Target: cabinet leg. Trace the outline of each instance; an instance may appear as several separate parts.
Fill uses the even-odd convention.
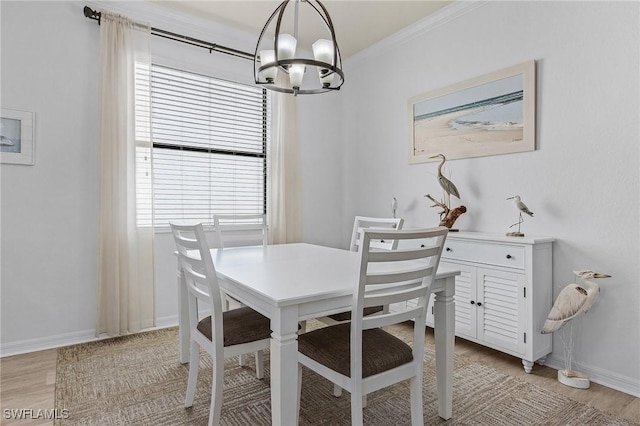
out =
[[[543,357],[542,357],[535,362],[539,365],[545,365],[546,363],[546,359],[547,357],[545,356]]]
[[[532,368],[534,363],[532,361],[524,360],[523,358],[522,363],[524,367],[525,373],[529,374],[530,372],[531,374]]]

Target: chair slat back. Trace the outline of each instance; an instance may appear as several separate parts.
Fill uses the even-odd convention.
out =
[[[401,218],[379,218],[360,216],[355,216],[354,224],[350,246],[350,251],[359,251],[362,244],[362,240],[363,230],[367,229],[388,230],[401,230],[403,225],[404,220]],[[371,246],[378,249],[391,250],[396,249],[398,242],[395,240],[378,239],[371,242]]]
[[[435,277],[445,239],[449,229],[444,227],[410,230],[364,230],[361,253],[360,278],[354,297],[352,316],[352,327],[357,327],[355,331],[385,326],[413,319],[418,323],[424,324],[431,285]],[[404,308],[380,315],[363,317],[363,309],[370,306],[387,305],[407,301],[418,298],[418,303],[403,304]],[[376,249],[371,242],[377,240],[416,240],[413,248],[389,251]]]
[[[221,248],[230,247],[248,246],[261,245],[266,246],[268,243],[268,229],[266,221],[266,216],[263,214],[255,215],[214,215],[214,225]]]
[[[199,302],[204,302],[210,309],[212,320],[212,340],[222,339],[222,312],[221,295],[217,276],[202,224],[192,225],[182,225],[170,223],[171,229],[177,249],[179,260],[183,270],[188,291],[190,328],[195,329],[199,320]]]

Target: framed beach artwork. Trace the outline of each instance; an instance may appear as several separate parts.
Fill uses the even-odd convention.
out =
[[[428,158],[441,153],[448,159],[455,159],[531,151],[535,150],[535,93],[536,89],[535,62],[534,60],[418,96],[409,100],[409,118],[410,124],[409,163],[420,163],[435,160]]]
[[[0,111],[0,162],[11,164],[34,165],[35,140],[34,135],[34,113],[32,112],[14,110],[2,108]]]

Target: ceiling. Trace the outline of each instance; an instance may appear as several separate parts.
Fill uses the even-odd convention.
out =
[[[420,20],[452,2],[448,1],[416,0],[410,1],[400,0],[326,0],[322,2],[327,9],[334,24],[337,39],[343,59],[377,42],[411,24]],[[161,6],[183,14],[192,15],[223,24],[248,32],[256,34],[256,40],[266,22],[281,1],[277,0],[246,1],[242,0],[228,1],[163,1],[153,1]],[[320,34],[314,38],[326,37],[320,24],[316,29],[311,25],[317,22],[314,13],[309,17],[301,12],[310,8],[301,6],[301,11],[299,28],[301,38],[305,28],[313,28],[313,34]],[[293,3],[287,7],[287,12],[293,9]],[[300,40],[299,45],[306,41]],[[307,41],[309,47],[312,41]]]

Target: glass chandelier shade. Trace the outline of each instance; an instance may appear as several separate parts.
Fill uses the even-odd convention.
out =
[[[284,0],[272,14],[263,29],[256,45],[254,61],[254,72],[255,82],[272,90],[296,95],[321,93],[339,89],[344,82],[340,52],[336,41],[335,32],[331,19],[324,5],[319,0]],[[327,38],[319,38],[313,43],[306,56],[300,48],[298,33],[299,7],[309,7],[314,12],[306,16],[316,16],[326,30]],[[295,8],[293,14],[293,35],[281,31],[286,8],[292,3]],[[278,73],[284,73],[289,77],[285,79],[277,79]],[[306,70],[317,70],[317,77],[313,71],[305,78]]]

